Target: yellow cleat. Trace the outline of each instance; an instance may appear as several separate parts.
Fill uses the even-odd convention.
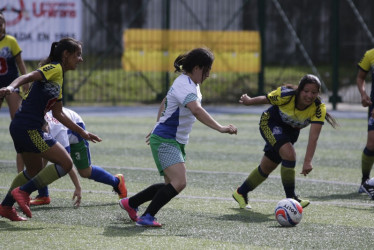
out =
[[[308,200],[303,200],[299,199],[296,195],[293,199],[294,199],[299,202],[302,207],[303,208],[307,207],[310,203],[310,201]]]
[[[238,202],[240,209],[251,209],[252,207],[248,204],[248,200],[246,194],[244,197],[243,195],[238,193],[237,190],[235,190],[232,195],[232,196],[235,200],[236,201]]]

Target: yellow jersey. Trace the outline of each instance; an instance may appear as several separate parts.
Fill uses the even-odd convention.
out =
[[[358,64],[358,67],[364,71],[367,72],[372,71],[372,79],[371,94],[371,98],[374,99],[374,49],[372,49],[367,51],[366,51],[364,55]]]
[[[13,36],[7,35],[5,35],[0,41],[0,87],[5,87],[9,85],[12,81],[18,77],[18,69],[16,63],[15,57],[22,52],[16,40]]]
[[[266,112],[270,113],[270,117],[276,122],[280,123],[280,125],[285,124],[293,128],[297,129],[301,129],[307,126],[311,123],[319,123],[324,124],[325,119],[326,115],[326,105],[318,97],[313,104],[302,110],[297,109],[295,105],[296,95],[295,90],[282,86],[271,92],[266,95],[267,98],[272,106]]]

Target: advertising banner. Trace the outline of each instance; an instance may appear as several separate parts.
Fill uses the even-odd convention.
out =
[[[6,20],[6,33],[16,38],[22,50],[22,56],[24,60],[39,60],[48,56],[52,42],[57,41],[64,37],[72,37],[79,40],[81,39],[81,30],[82,8],[81,0],[0,0],[0,11],[2,11]]]

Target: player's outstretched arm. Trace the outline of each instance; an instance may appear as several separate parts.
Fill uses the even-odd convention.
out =
[[[269,102],[266,96],[261,96],[253,97],[253,98],[247,95],[248,94],[244,94],[240,97],[239,102],[240,103],[247,106],[254,105],[265,104],[269,104]]]
[[[305,176],[311,172],[313,168],[312,165],[312,160],[317,146],[317,142],[322,128],[322,124],[315,123],[311,123],[310,129],[308,143],[304,160],[302,172],[299,174],[303,174]]]
[[[82,195],[81,187],[79,179],[75,168],[73,167],[69,172],[69,176],[71,179],[75,187],[75,188],[72,199],[74,204],[74,207],[77,208],[80,206]]]
[[[85,130],[79,126],[74,122],[66,115],[65,114],[62,109],[62,102],[56,102],[52,107],[52,114],[54,118],[55,118],[64,125],[64,126],[77,133],[81,136],[86,140],[96,143],[102,141],[102,139],[96,135],[89,132]]]
[[[198,101],[194,101],[190,102],[186,105],[191,111],[194,116],[201,122],[207,126],[222,133],[237,134],[237,128],[233,125],[232,124],[225,126],[223,126],[213,119],[213,117],[202,107]]]

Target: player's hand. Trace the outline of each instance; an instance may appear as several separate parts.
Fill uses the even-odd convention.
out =
[[[6,86],[8,87],[4,87],[0,89],[0,98],[2,98],[10,94],[14,91],[14,88],[10,86]]]
[[[236,126],[235,126],[231,124],[227,126],[223,126],[221,130],[219,131],[222,133],[237,134],[237,130]]]
[[[361,102],[363,107],[367,107],[372,105],[372,102],[369,96],[365,93],[366,94],[363,94],[361,98]]]
[[[103,141],[102,140],[102,139],[96,135],[91,133],[87,131],[85,131],[81,134],[80,134],[85,140],[93,142],[94,143]]]
[[[0,98],[4,98],[6,96],[5,92],[6,94],[6,88],[1,88],[0,91]]]
[[[240,103],[247,106],[251,105],[250,102],[251,99],[253,99],[246,94],[244,94],[240,97],[239,102]]]
[[[312,170],[313,168],[311,163],[304,163],[303,168],[300,174],[303,174],[305,176],[309,174]]]
[[[81,195],[81,191],[80,189],[76,189],[74,192],[72,200],[74,204],[74,208],[79,208],[81,201],[82,196]]]
[[[150,140],[151,132],[149,132],[149,134],[145,137],[146,139],[146,144],[149,145],[150,145]]]

